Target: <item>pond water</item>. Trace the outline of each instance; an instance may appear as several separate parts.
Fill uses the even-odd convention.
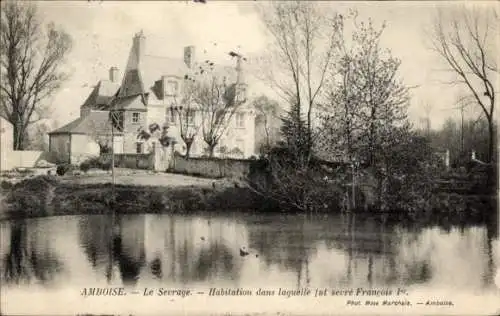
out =
[[[363,294],[360,290],[393,291],[391,299],[410,302],[411,306],[379,306],[377,313],[433,313],[462,314],[472,301],[476,306],[473,314],[489,313],[500,310],[500,293],[494,282],[495,269],[499,264],[498,239],[492,229],[485,226],[453,227],[445,229],[435,226],[405,228],[397,225],[386,226],[369,219],[362,220],[353,216],[327,216],[309,217],[297,215],[211,214],[189,216],[140,214],[116,216],[102,215],[53,217],[0,222],[1,254],[0,264],[2,289],[1,293],[2,311],[8,314],[65,314],[78,313],[163,314],[176,311],[202,313],[210,307],[212,311],[255,312],[281,310],[307,314],[336,312],[341,313],[372,313],[374,307],[364,306],[367,299],[379,300],[389,298]],[[126,295],[121,297],[82,296],[82,289],[91,287],[123,287]],[[210,288],[251,291],[253,296],[209,296]],[[190,290],[193,295],[183,298],[172,293],[158,297],[161,288]],[[452,302],[453,306],[425,306],[429,299]],[[317,296],[316,289],[327,289],[328,296]],[[395,297],[398,288],[405,290],[406,294]],[[256,295],[259,288],[272,295]],[[360,300],[362,306],[351,306],[355,300]],[[150,288],[154,294],[150,297],[144,295]]]

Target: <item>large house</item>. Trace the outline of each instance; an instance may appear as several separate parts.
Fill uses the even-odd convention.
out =
[[[50,133],[49,151],[56,153],[59,160],[74,164],[101,153],[105,147],[111,147],[110,141],[112,130],[109,110],[113,109],[119,123],[113,130],[114,138],[113,145],[115,153],[147,153],[151,148],[144,140],[137,138],[139,129],[147,130],[152,123],[162,126],[166,123],[169,127],[168,135],[177,141],[176,150],[182,153],[187,149],[180,135],[179,121],[176,117],[176,97],[181,93],[186,77],[194,73],[206,61],[196,61],[195,46],[184,47],[183,58],[172,58],[150,55],[146,48],[146,38],[142,32],[134,36],[126,68],[122,78],[119,78],[119,69],[113,66],[109,71],[109,79],[99,81],[81,107],[80,117],[72,122]],[[246,158],[255,154],[255,114],[251,106],[251,102],[247,101],[241,105],[233,116],[215,151],[216,155],[231,153],[238,158]],[[246,99],[248,92],[241,65],[241,58],[237,58],[235,67],[215,66],[214,71],[217,77],[224,78],[242,99]],[[207,147],[199,129],[191,148],[190,156],[200,156],[206,154]],[[202,117],[200,110],[189,113],[193,125],[199,124]]]

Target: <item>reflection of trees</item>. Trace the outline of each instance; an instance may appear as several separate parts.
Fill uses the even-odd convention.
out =
[[[99,263],[104,263],[109,253],[109,243],[112,232],[112,226],[109,217],[98,215],[93,216],[85,216],[81,218],[78,224],[79,230],[79,235],[80,243],[86,254],[91,265],[95,268],[97,267]]]
[[[403,284],[408,285],[428,282],[432,277],[432,268],[430,260],[432,249],[432,244],[422,242],[422,237],[423,231],[419,229],[410,230],[399,227],[394,230],[395,237],[400,241],[400,254],[398,254],[398,261],[400,265],[398,281]]]
[[[10,250],[4,259],[5,263],[4,280],[8,283],[18,283],[22,281],[30,281],[33,277],[43,283],[41,284],[47,284],[51,282],[57,274],[64,270],[63,264],[52,250],[50,244],[42,245],[39,242],[48,242],[44,235],[41,236],[31,235],[27,232],[30,230],[36,230],[36,224],[28,226],[24,220],[15,221],[11,224],[10,241]]]
[[[157,257],[151,261],[150,266],[151,272],[156,278],[161,279],[162,279],[163,275],[162,268],[162,262],[160,258],[158,257]]]
[[[268,266],[275,264],[279,265],[288,270],[297,272],[297,285],[299,286],[308,284],[310,280],[309,273],[309,258],[314,244],[319,238],[318,230],[316,231],[315,227],[307,227],[308,223],[306,219],[295,217],[290,220],[280,220],[280,226],[278,230],[275,226],[276,222],[260,223],[256,224],[248,223],[247,225],[249,233],[249,244],[251,248],[256,249],[259,253],[259,257]],[[303,280],[306,284],[301,284]]]
[[[142,267],[145,263],[145,255],[143,245],[138,258],[135,258],[128,253],[128,250],[123,244],[121,235],[117,234],[113,236],[113,250],[112,248],[113,257],[117,263],[119,268],[123,284],[132,286],[136,284]]]
[[[199,281],[204,281],[213,276],[222,277],[233,276],[234,272],[234,254],[227,246],[218,242],[215,242],[210,244],[208,248],[201,249],[195,264],[194,280]]]
[[[239,280],[241,272],[239,266],[247,259],[239,257],[239,247],[243,245],[250,249],[250,256],[258,254],[259,270],[261,263],[278,266],[293,273],[299,286],[309,285],[311,275],[314,283],[320,278],[333,281],[336,285],[353,286],[358,283],[362,286],[424,283],[429,281],[444,282],[454,282],[453,276],[444,271],[446,256],[443,251],[452,251],[450,255],[455,256],[465,247],[472,247],[469,242],[484,247],[484,237],[472,239],[466,236],[458,243],[458,237],[439,230],[429,229],[411,231],[400,226],[393,227],[374,222],[351,218],[342,223],[332,216],[327,219],[311,220],[300,217],[273,219],[262,221],[249,220],[244,226],[232,220],[213,218],[209,220],[197,218],[164,216],[148,233],[149,244],[144,238],[143,222],[136,217],[125,223],[123,219],[118,220],[119,232],[113,235],[113,225],[99,217],[86,219],[86,224],[81,223],[80,238],[90,262],[111,262],[119,268],[124,284],[135,284],[147,259],[147,272],[155,278],[183,283],[217,280]],[[471,262],[456,263],[458,270],[477,265]],[[18,227],[18,232],[13,230],[12,240],[22,243]],[[485,264],[482,254],[477,253],[475,257],[477,264]],[[20,265],[15,257],[9,267]],[[440,248],[446,243],[457,249]],[[325,270],[317,271],[314,266],[322,266]],[[331,260],[315,260],[322,256]],[[108,254],[111,258],[107,259],[101,254]],[[14,248],[10,252],[22,251]],[[318,244],[326,245],[318,249]],[[107,241],[111,241],[110,248]]]
[[[403,284],[407,284],[424,283],[429,281],[432,277],[432,269],[428,260],[416,260],[406,264],[406,272],[402,276],[402,280]]]
[[[170,225],[165,225],[170,229],[168,248],[171,259],[170,264],[170,278],[176,281],[180,281],[186,283],[193,281],[205,281],[214,278],[228,280],[237,280],[239,271],[236,267],[235,257],[238,250],[231,245],[226,242],[233,239],[229,232],[223,229],[228,224],[215,218],[202,224],[201,228],[206,230],[207,235],[203,236],[204,238],[196,248],[197,240],[194,239],[199,237],[194,229],[195,221],[188,219],[179,220],[178,218],[170,218]],[[176,269],[178,267],[180,271]]]
[[[28,266],[26,260],[28,256],[27,249],[27,241],[26,226],[24,221],[16,221],[11,224],[10,241],[10,250],[5,259],[5,268],[4,277],[7,283],[13,282],[17,283],[23,279],[28,279],[30,278]]]
[[[123,223],[129,219],[112,216],[86,216],[79,222],[79,232],[80,242],[90,262],[95,269],[101,266],[105,269],[105,274],[108,281],[111,281],[112,277],[113,266],[117,263],[123,283],[127,285],[132,285],[136,284],[141,268],[145,264],[144,243],[143,239],[131,244],[124,245],[123,236],[127,235],[129,232],[123,229]],[[144,222],[138,221],[138,223],[132,223],[132,227],[139,225]],[[138,249],[139,255],[135,257],[132,252]]]
[[[499,229],[498,222],[498,216],[499,212],[493,211],[495,212],[490,212],[490,216],[487,220],[486,230],[487,230],[486,234],[486,238],[487,262],[487,273],[485,273],[485,285],[492,285],[495,275],[495,264],[494,259],[495,253],[494,255],[493,248],[494,240],[498,240]],[[500,269],[500,261],[498,264],[498,269]]]
[[[352,285],[355,280],[372,285],[379,282],[387,283],[387,281],[396,277],[395,266],[394,244],[392,240],[392,230],[386,225],[352,216],[339,217],[329,216],[328,218],[310,219],[293,217],[288,221],[280,219],[280,228],[276,229],[274,222],[266,223],[248,224],[251,246],[257,249],[261,255],[262,259],[267,265],[276,264],[288,270],[296,271],[299,284],[302,280],[308,285],[310,277],[309,264],[318,244],[323,244],[329,249],[333,248],[343,250],[347,256],[345,270],[340,278],[332,277],[331,273],[335,270],[321,272],[326,279],[334,278],[337,286],[339,282],[346,286]],[[330,264],[339,266],[337,261]]]

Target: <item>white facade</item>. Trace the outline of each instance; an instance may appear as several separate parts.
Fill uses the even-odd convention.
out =
[[[242,108],[235,112],[226,126],[222,126],[223,132],[219,142],[215,149],[215,156],[224,156],[234,158],[248,158],[255,154],[255,111],[242,106]],[[177,144],[175,148],[179,153],[184,154],[186,150],[185,144],[181,137],[181,133],[180,122],[176,112],[170,110],[170,106],[165,105],[148,105],[147,122],[148,125],[154,123],[162,125],[166,124],[169,126],[168,135],[176,140]],[[192,145],[190,155],[194,157],[206,155],[206,149],[208,146],[203,139],[203,117],[201,111],[194,111],[193,120],[193,124],[188,126],[189,133],[196,133],[195,139]],[[183,127],[187,127],[185,121],[183,121]]]
[[[8,170],[9,163],[9,159],[12,155],[13,149],[13,125],[4,118],[0,116],[0,170]]]

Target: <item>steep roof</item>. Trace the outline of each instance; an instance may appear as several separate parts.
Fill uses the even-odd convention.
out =
[[[60,134],[87,134],[106,135],[111,134],[111,125],[109,119],[109,111],[92,111],[87,116],[79,118],[49,133],[49,135]]]
[[[145,90],[149,91],[154,87],[155,81],[159,80],[164,76],[172,76],[184,79],[186,75],[192,76],[200,72],[201,67],[207,69],[208,65],[211,61],[205,61],[195,62],[192,68],[189,68],[182,59],[150,55],[145,55],[142,60],[139,66]],[[213,72],[218,78],[226,77],[229,82],[234,83],[236,80],[236,71],[233,67],[222,65],[213,65]]]
[[[141,72],[136,69],[127,70],[124,76],[120,90],[118,93],[119,98],[123,97],[127,97],[141,94],[146,92],[143,81]]]
[[[82,108],[89,107],[93,109],[102,109],[106,108],[109,103],[112,99],[118,90],[120,86],[118,83],[107,80],[100,80],[94,88],[82,106]]]
[[[138,94],[124,97],[119,97],[114,100],[112,106],[117,110],[146,110],[146,105],[147,101],[143,99],[142,95],[136,95]]]

